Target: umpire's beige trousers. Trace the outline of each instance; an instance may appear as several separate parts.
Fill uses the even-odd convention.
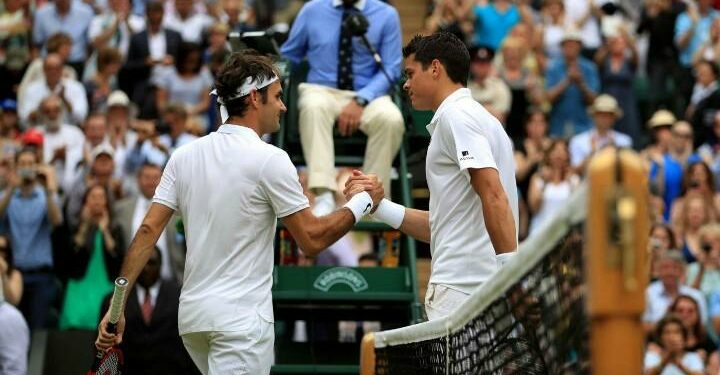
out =
[[[308,188],[324,188],[335,191],[337,186],[334,159],[333,127],[342,110],[357,94],[353,91],[345,91],[314,84],[302,83],[299,87],[299,129],[304,156],[308,169]],[[376,173],[383,183],[386,195],[390,197],[390,174],[393,160],[400,147],[405,129],[403,117],[400,111],[388,95],[384,95],[370,102],[363,111],[359,129],[368,136],[363,168],[364,173]]]

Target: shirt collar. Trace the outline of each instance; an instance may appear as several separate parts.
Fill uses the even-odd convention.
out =
[[[366,4],[366,0],[357,0],[354,5],[354,6],[357,10],[362,11],[364,10]],[[342,0],[333,0],[332,3],[333,7],[341,7],[342,5]]]
[[[467,88],[463,87],[463,88],[458,89],[450,95],[444,99],[436,111],[431,120],[426,127],[431,136],[435,129],[440,118],[447,107],[452,103],[464,98],[471,98],[471,91]]]
[[[252,136],[259,139],[259,135],[252,129],[246,126],[233,124],[222,124],[217,131],[218,133],[231,134],[241,135]]]

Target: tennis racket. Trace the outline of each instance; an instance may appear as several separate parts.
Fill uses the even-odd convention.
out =
[[[110,350],[106,351],[101,350],[97,350],[91,369],[87,373],[87,375],[120,375],[124,361],[123,353],[117,346],[113,346]],[[125,294],[129,283],[126,278],[120,277],[116,279],[114,291],[109,307],[110,315],[107,327],[107,331],[111,333],[115,333],[118,322],[122,313],[121,309]]]

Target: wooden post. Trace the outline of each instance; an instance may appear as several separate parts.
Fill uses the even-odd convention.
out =
[[[588,277],[588,312],[590,320],[590,341],[591,367],[594,374],[640,374],[643,368],[644,336],[641,319],[645,304],[645,291],[649,276],[647,261],[647,242],[649,234],[649,224],[647,172],[639,156],[632,151],[609,148],[602,151],[591,161],[588,171],[589,193],[586,227],[586,270]]]
[[[360,375],[375,375],[375,346],[374,341],[375,341],[373,333],[369,333],[364,335],[361,343],[360,364]]]

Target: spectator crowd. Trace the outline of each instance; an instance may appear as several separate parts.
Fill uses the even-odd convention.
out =
[[[217,72],[231,52],[227,41],[229,33],[272,29],[279,42],[281,56],[295,68],[306,65],[308,79],[298,87],[298,128],[307,167],[302,172],[303,185],[317,215],[328,213],[340,203],[333,139],[364,133],[368,139],[363,169],[391,181],[393,160],[405,135],[405,117],[390,96],[402,77],[402,23],[392,1],[368,0],[214,0],[5,0],[0,6],[0,273],[4,298],[0,301],[0,374],[8,340],[40,328],[95,329],[103,304],[133,236],[147,210],[167,160],[175,150],[216,129],[221,120],[214,96],[209,96]],[[720,0],[431,0],[424,33],[450,32],[468,44],[472,64],[468,85],[473,97],[502,122],[515,145],[516,178],[521,199],[521,240],[541,228],[581,182],[591,156],[607,145],[637,149],[647,164],[654,226],[650,234],[651,277],[644,320],[648,341],[645,363],[648,374],[719,373],[720,365],[720,159]],[[170,223],[158,241],[157,252],[131,296],[132,327],[154,340],[180,346],[167,319],[152,319],[153,311],[170,316],[182,282],[185,248],[180,217]],[[381,55],[386,72],[380,70],[373,56],[342,22],[351,12],[361,12],[371,21],[366,35]],[[344,240],[333,247],[347,249],[327,254],[356,266]],[[144,358],[141,342],[128,350]]]

